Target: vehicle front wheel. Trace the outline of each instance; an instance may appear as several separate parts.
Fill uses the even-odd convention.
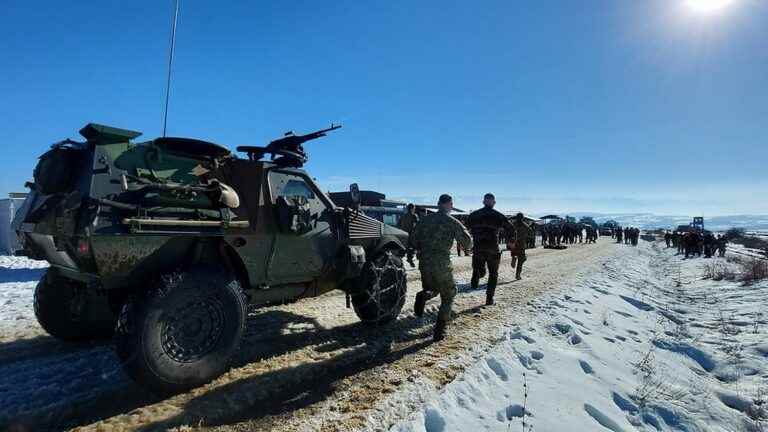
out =
[[[50,335],[61,340],[76,342],[108,338],[112,336],[115,326],[116,316],[111,312],[106,296],[99,296],[89,291],[83,283],[59,276],[50,270],[41,279],[35,288],[33,305],[36,318],[41,327]]]
[[[153,287],[130,300],[123,308],[118,321],[115,341],[117,354],[126,373],[140,384],[158,393],[167,394],[182,392],[206,383],[222,374],[229,365],[229,361],[239,345],[244,329],[246,317],[246,304],[241,285],[233,276],[218,270],[204,268],[188,272],[176,272],[162,276]]]
[[[406,274],[402,259],[391,251],[386,251],[365,264],[362,273],[355,281],[351,299],[355,311],[359,318],[365,323],[373,325],[379,325],[387,323],[397,318],[405,302],[407,286],[406,281]]]

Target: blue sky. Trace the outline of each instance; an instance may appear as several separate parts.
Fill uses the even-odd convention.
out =
[[[768,3],[758,0],[739,0],[715,14],[696,13],[682,0],[609,0],[452,2],[436,1],[347,1],[213,2],[182,0],[168,134],[208,139],[229,146],[264,143],[288,130],[307,131],[341,121],[345,126],[328,138],[308,144],[311,157],[309,168],[328,189],[338,190],[355,180],[363,189],[378,189],[393,197],[433,202],[440,193],[453,193],[459,206],[476,207],[487,190],[496,193],[501,208],[537,212],[651,212],[665,214],[708,214],[768,213],[767,135],[768,99]],[[2,155],[0,194],[23,189],[39,154],[52,142],[77,135],[78,128],[91,121],[142,131],[147,139],[160,134],[171,3],[157,0],[51,2],[5,1],[0,19],[0,74]]]

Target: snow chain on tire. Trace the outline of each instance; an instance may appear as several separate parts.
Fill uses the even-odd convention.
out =
[[[393,320],[397,317],[404,304],[407,290],[405,271],[401,258],[395,255],[390,250],[386,252],[367,264],[363,274],[359,279],[358,292],[353,294],[352,299],[355,311],[362,321],[371,324],[383,324]]]

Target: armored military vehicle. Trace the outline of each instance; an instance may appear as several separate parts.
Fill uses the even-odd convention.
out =
[[[246,157],[240,157],[218,144],[187,138],[160,138],[140,143],[133,142],[141,133],[89,123],[80,132],[85,142],[66,140],[55,144],[38,160],[29,194],[13,223],[28,255],[48,261],[51,266],[36,288],[34,304],[37,320],[48,333],[62,340],[77,341],[114,336],[116,351],[127,374],[144,386],[163,393],[182,391],[203,384],[224,372],[243,335],[248,303],[260,305],[317,296],[334,289],[341,289],[363,323],[382,325],[397,318],[405,300],[406,280],[402,259],[408,234],[361,214],[353,203],[343,208],[337,207],[302,167],[308,158],[302,144],[341,126],[302,135],[287,134],[263,147],[237,147]],[[358,189],[352,184],[351,196],[358,197]]]

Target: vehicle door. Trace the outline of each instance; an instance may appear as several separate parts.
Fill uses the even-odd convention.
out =
[[[268,268],[268,284],[278,284],[311,281],[327,271],[335,252],[336,241],[331,229],[333,214],[333,205],[316,187],[314,183],[303,173],[274,168],[268,172],[268,178],[272,204],[276,211],[275,219],[278,227]],[[293,229],[289,229],[286,225],[291,225],[285,220],[285,204],[292,205],[299,204],[298,214],[293,216]]]

